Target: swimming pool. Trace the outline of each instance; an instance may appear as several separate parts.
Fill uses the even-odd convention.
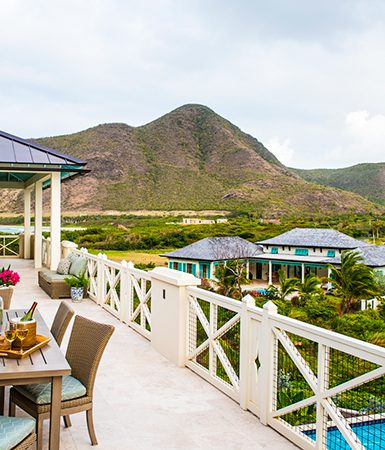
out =
[[[368,450],[381,450],[385,449],[385,419],[379,420],[352,424],[351,427],[363,445]],[[348,450],[351,448],[347,443],[337,427],[329,427],[327,435],[327,450]],[[312,431],[306,431],[303,433],[312,439],[315,440],[316,433],[313,429]]]

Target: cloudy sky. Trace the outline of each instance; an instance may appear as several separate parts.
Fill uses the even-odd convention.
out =
[[[381,0],[236,0],[33,0],[0,1],[0,53],[0,129],[27,138],[75,132],[105,122],[124,122],[134,126],[146,123],[185,103],[205,104],[260,140],[285,163],[294,167],[341,167],[360,162],[385,161],[385,2]]]

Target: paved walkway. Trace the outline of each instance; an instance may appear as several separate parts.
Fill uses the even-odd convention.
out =
[[[117,320],[89,299],[73,305],[77,313],[97,321],[113,324],[117,328],[103,357],[96,381],[94,406],[96,431],[99,443],[98,450],[150,450],[157,449],[210,450],[295,449],[292,444],[272,429],[262,425],[254,415],[241,409],[236,403],[188,369],[177,368],[151,348],[150,342]],[[50,324],[60,301],[51,299],[37,286],[37,275],[31,261],[11,260],[12,268],[21,274],[21,282],[15,289],[12,308],[28,308],[34,300],[38,301],[38,307],[46,321]],[[69,429],[61,428],[61,450],[91,449],[84,413],[71,416],[73,426]],[[48,425],[47,421],[44,429],[47,433]],[[68,332],[63,346],[67,344]],[[19,409],[17,415],[24,414]]]

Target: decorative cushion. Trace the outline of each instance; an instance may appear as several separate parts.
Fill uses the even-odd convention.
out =
[[[82,276],[85,272],[87,267],[87,260],[84,256],[75,257],[77,258],[72,261],[69,271],[69,274],[78,277]]]
[[[51,384],[49,383],[47,384],[35,384],[19,386],[15,386],[15,389],[20,393],[32,401],[37,404],[49,404],[51,401]],[[65,401],[78,398],[84,396],[86,393],[86,388],[80,381],[75,378],[71,376],[64,376],[62,384],[62,401]]]
[[[71,261],[67,258],[62,258],[64,259],[61,259],[58,265],[56,273],[63,275],[67,275],[69,274],[69,270],[71,265]]]
[[[35,419],[25,418],[8,417],[0,416],[0,448],[3,450],[9,450],[15,447],[21,442],[30,434],[35,431]]]
[[[67,257],[67,258],[70,262],[72,264],[78,257],[79,256],[74,253],[70,253]]]

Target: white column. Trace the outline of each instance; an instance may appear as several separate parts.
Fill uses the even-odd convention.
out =
[[[327,269],[327,278],[330,279],[331,275],[331,269],[329,266]],[[327,288],[328,290],[332,289],[332,282],[328,280],[327,284]]]
[[[35,213],[34,236],[34,258],[35,268],[42,268],[42,232],[43,210],[42,181],[35,182]]]
[[[272,263],[270,260],[268,266],[269,267],[268,278],[268,282],[269,286],[272,285]]]
[[[301,282],[304,283],[305,277],[305,267],[303,262],[301,265]]]
[[[30,249],[31,235],[30,227],[31,225],[31,194],[32,188],[24,189],[24,259],[29,259],[31,255]]]
[[[177,366],[181,367],[185,366],[187,357],[188,315],[188,300],[186,286],[198,286],[202,281],[191,274],[185,273],[162,267],[157,267],[150,272],[151,276],[151,343],[152,347]]]
[[[51,250],[50,269],[55,271],[57,267],[60,260],[61,252],[61,185],[61,181],[60,172],[53,172],[51,175],[51,215],[50,226],[51,246]]]

